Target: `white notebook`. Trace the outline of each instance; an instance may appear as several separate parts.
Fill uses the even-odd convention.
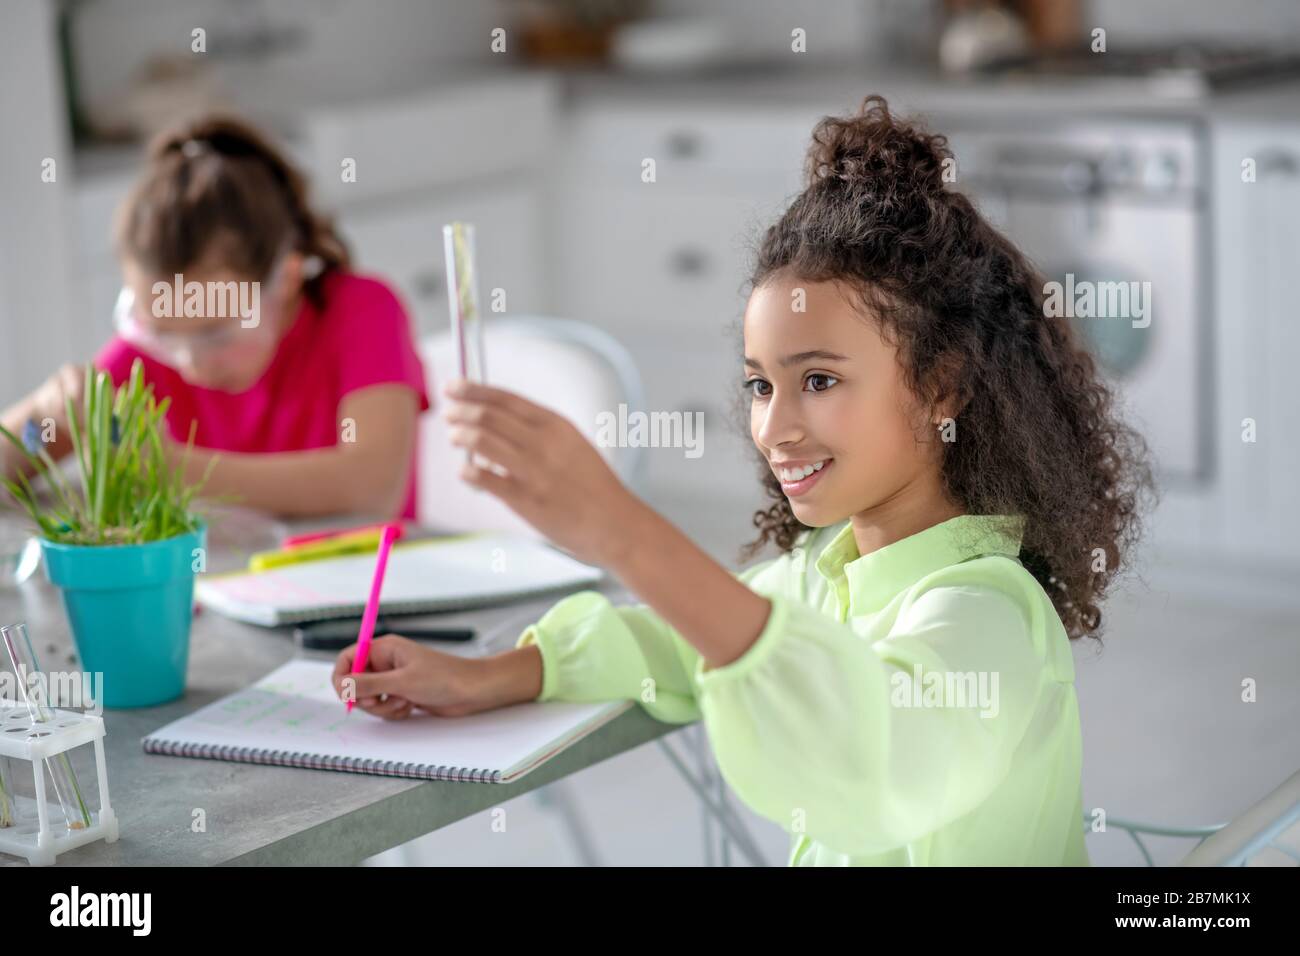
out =
[[[421,711],[403,721],[388,721],[355,708],[350,715],[331,685],[332,663],[294,659],[248,688],[208,705],[144,737],[142,746],[150,753],[436,780],[511,783],[632,707],[630,700],[596,703],[532,702],[458,718],[438,718]]]
[[[516,535],[489,533],[465,537],[398,543],[390,555],[381,594],[381,614],[420,613],[465,610],[592,585],[604,577],[601,569],[588,566],[541,542]],[[362,616],[376,565],[375,554],[362,554],[287,565],[262,572],[199,576],[194,593],[198,603],[219,613],[254,624],[272,626],[303,621]]]

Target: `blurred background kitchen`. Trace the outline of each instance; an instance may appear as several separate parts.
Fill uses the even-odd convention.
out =
[[[953,140],[962,187],[1053,277],[1152,283],[1152,324],[1079,320],[1157,456],[1162,496],[1143,555],[1110,603],[1107,647],[1075,649],[1085,737],[1085,808],[1182,825],[1226,821],[1300,767],[1300,508],[1300,404],[1291,391],[1300,342],[1293,304],[1300,257],[1300,5],[1291,0],[1008,0],[1004,3],[912,0],[605,0],[464,2],[421,0],[10,0],[0,17],[0,406],[31,389],[64,359],[87,360],[109,335],[120,276],[110,245],[110,215],[134,176],[142,138],[177,115],[215,104],[231,107],[268,127],[312,174],[317,200],[334,212],[362,270],[387,276],[401,291],[423,338],[448,326],[439,228],[455,218],[478,225],[481,290],[505,289],[509,314],[545,314],[589,322],[615,335],[637,359],[649,410],[704,412],[706,455],[649,448],[641,493],[732,566],[761,499],[747,436],[735,413],[745,273],[758,231],[799,188],[802,156],[814,121],[881,92],[896,111],[921,113]],[[571,793],[589,819],[602,863],[685,863],[677,837],[702,825],[692,797],[655,748],[646,747],[583,773]],[[510,840],[491,839],[478,817],[419,841],[422,858],[458,862],[569,862],[573,850],[533,802],[520,801]],[[1132,845],[1103,834],[1089,838],[1094,862],[1134,863]],[[752,824],[774,863],[784,860],[785,834],[756,818]],[[1155,841],[1157,862],[1177,860],[1189,845]],[[38,182],[40,158],[56,160],[56,184]],[[1258,681],[1258,702],[1241,702],[1244,679]],[[341,181],[341,159],[356,159],[356,182]],[[656,183],[642,182],[642,159],[656,159]],[[204,30],[206,53],[191,52],[194,29]],[[1256,441],[1243,441],[1243,419],[1255,421]]]

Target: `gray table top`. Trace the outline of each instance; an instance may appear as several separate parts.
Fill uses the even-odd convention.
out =
[[[203,611],[194,618],[186,693],[181,699],[155,708],[104,710],[107,734],[105,745],[111,803],[119,820],[120,838],[115,844],[94,843],[59,856],[59,865],[348,865],[469,816],[678,729],[653,719],[637,706],[512,784],[427,781],[145,754],[140,739],[169,722],[248,685],[295,656],[332,659],[334,654],[298,650],[289,630],[252,627]],[[59,594],[39,571],[23,585],[0,587],[0,623],[24,622],[46,669],[75,668],[74,650]],[[472,626],[480,633],[469,654],[509,649],[523,629],[559,598],[553,596],[478,611],[437,615],[439,624]],[[73,765],[93,781],[92,749],[82,747]],[[227,552],[209,559],[213,571],[237,562],[241,556]],[[598,587],[620,603],[629,597],[614,580]],[[192,832],[195,809],[204,810],[205,832]],[[0,865],[26,865],[23,860],[0,853]]]

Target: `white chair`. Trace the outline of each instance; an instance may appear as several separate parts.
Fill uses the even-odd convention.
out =
[[[645,406],[641,378],[631,355],[616,339],[595,327],[574,321],[536,316],[484,319],[484,347],[487,384],[511,390],[566,417],[595,444],[600,413],[618,414],[620,403],[637,410]],[[425,339],[420,349],[434,411],[421,417],[417,511],[419,523],[452,532],[507,531],[540,539],[541,535],[493,496],[466,485],[458,476],[466,454],[449,443],[447,426],[441,415],[443,385],[459,373],[450,330]],[[597,447],[626,485],[638,490],[643,448]]]
[[[1273,849],[1300,864],[1300,855],[1298,851],[1296,825],[1300,820],[1300,770],[1225,826],[1219,828],[1181,860],[1179,866],[1245,866],[1265,850]]]
[[[566,417],[596,446],[598,417],[603,411],[617,415],[620,403],[637,410],[645,406],[640,374],[630,354],[615,338],[596,328],[576,321],[537,316],[484,319],[484,353],[487,384],[513,391]],[[504,531],[539,539],[543,536],[493,496],[466,485],[458,476],[466,452],[450,444],[447,425],[441,415],[443,384],[460,373],[450,330],[427,338],[420,346],[433,411],[421,418],[416,515],[420,524],[451,532]],[[568,835],[579,859],[586,865],[598,865],[594,845],[565,781],[558,781],[534,792],[534,799],[556,818]],[[636,491],[640,478],[642,448],[596,447],[625,484]],[[398,855],[407,864],[415,862],[409,850]]]
[[[1266,796],[1229,823],[1188,826],[1161,825],[1111,817],[1106,820],[1107,827],[1127,833],[1138,847],[1147,866],[1154,866],[1153,857],[1141,837],[1152,836],[1198,839],[1197,845],[1175,865],[1199,867],[1227,867],[1246,866],[1263,851],[1272,849],[1300,864],[1300,834],[1296,829],[1300,821],[1300,772],[1296,772]],[[1085,833],[1091,832],[1091,818],[1085,814]]]

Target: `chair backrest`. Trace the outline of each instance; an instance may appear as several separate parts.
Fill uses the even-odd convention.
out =
[[[640,375],[629,353],[615,338],[596,328],[576,321],[534,316],[484,319],[484,351],[487,383],[519,394],[566,417],[596,445],[598,417],[603,411],[617,415],[620,403],[637,410],[644,405]],[[441,410],[446,399],[440,388],[459,371],[449,330],[429,337],[419,347],[434,410],[421,417],[417,511],[420,524],[452,531],[509,531],[540,539],[541,535],[494,496],[470,487],[458,477],[466,452],[451,445]],[[596,447],[623,481],[635,490],[640,480],[641,448]]]

